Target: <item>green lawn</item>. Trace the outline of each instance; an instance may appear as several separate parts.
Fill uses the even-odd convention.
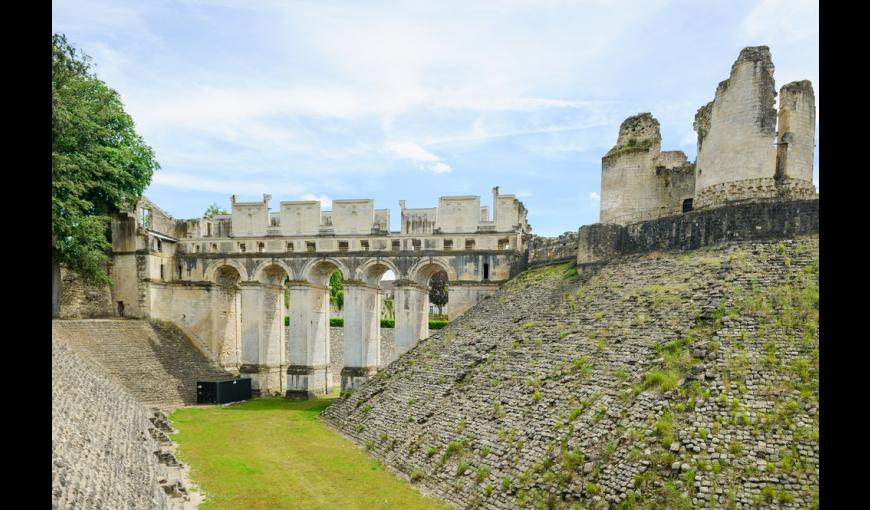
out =
[[[177,454],[180,460],[190,466],[193,482],[206,496],[202,509],[442,509],[447,507],[420,494],[410,485],[386,471],[383,465],[348,440],[331,431],[317,417],[336,397],[305,401],[291,401],[280,398],[260,399],[232,405],[184,408],[172,413],[172,425],[180,432],[172,437],[179,445]]]

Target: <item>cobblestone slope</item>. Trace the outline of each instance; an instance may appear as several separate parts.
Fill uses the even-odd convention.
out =
[[[195,380],[203,378],[228,376],[229,374],[207,360],[178,328],[168,323],[131,320],[92,319],[88,320],[53,320],[52,325],[52,336],[71,349],[79,351],[98,363],[108,372],[114,376],[144,405],[156,407],[168,412],[177,406],[196,404]]]
[[[165,466],[160,465],[154,452],[160,448],[149,432],[149,414],[142,405],[99,366],[78,355],[59,342],[52,339],[52,508],[109,509],[170,509],[168,499],[158,482],[167,478]]]
[[[351,396],[340,399],[322,414],[325,420],[428,492],[461,508],[740,508],[755,507],[810,508],[818,505],[818,236],[792,240],[733,244],[681,254],[659,253],[624,257],[578,275],[570,265],[548,266],[519,275],[497,293],[401,357]]]

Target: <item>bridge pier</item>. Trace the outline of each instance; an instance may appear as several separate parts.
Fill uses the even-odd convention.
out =
[[[411,281],[395,280],[395,353],[396,357],[411,349],[422,339],[428,337],[428,306],[429,302],[428,291]]]
[[[290,321],[288,342],[286,398],[309,398],[326,394],[331,390],[331,379],[328,372],[329,358],[329,288],[316,286],[302,281],[291,281],[289,286],[290,298]]]
[[[380,334],[381,292],[379,288],[369,286],[362,282],[354,281],[344,281],[344,366],[341,372],[341,391],[354,390],[375,374],[380,363]]]
[[[283,317],[282,313],[283,289],[274,283],[254,282],[241,282],[241,361],[239,373],[252,378],[252,389],[263,395],[282,395],[286,386],[286,377],[283,370],[284,360]]]

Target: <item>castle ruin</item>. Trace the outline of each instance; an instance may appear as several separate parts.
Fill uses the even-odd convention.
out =
[[[812,180],[815,125],[815,101],[811,83],[806,80],[787,84],[781,88],[779,114],[774,107],[776,93],[773,76],[774,68],[768,46],[744,48],[732,67],[730,77],[718,85],[713,101],[700,108],[695,116],[694,129],[697,133],[697,158],[693,165],[680,150],[661,152],[661,137],[658,122],[649,112],[630,117],[621,124],[617,143],[602,159],[600,223],[624,225],[740,201],[774,199],[812,199],[817,195]]]

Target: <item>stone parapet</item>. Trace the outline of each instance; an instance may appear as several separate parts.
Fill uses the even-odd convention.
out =
[[[810,200],[768,201],[755,201],[707,208],[687,213],[624,226],[620,225],[597,224],[580,227],[577,260],[579,265],[600,262],[614,256],[660,250],[689,250],[729,241],[763,239],[815,234],[819,234],[819,199],[815,198]]]
[[[557,237],[533,237],[529,243],[528,264],[531,267],[539,265],[561,262],[574,259],[576,255],[578,238],[576,232],[567,232]]]

